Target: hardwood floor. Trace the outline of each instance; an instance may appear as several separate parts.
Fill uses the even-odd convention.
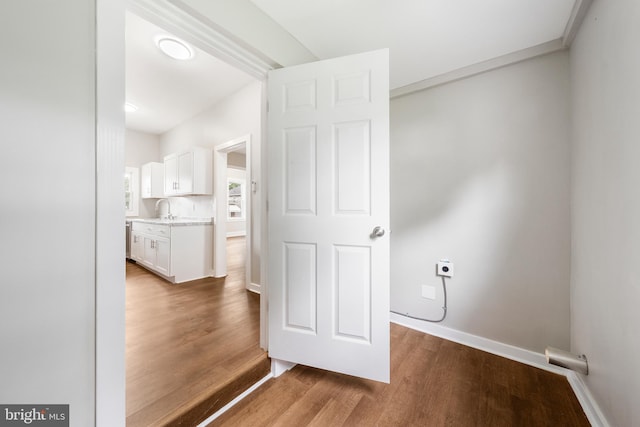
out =
[[[384,384],[300,366],[267,383],[208,426],[404,426],[485,426],[489,427],[512,426],[586,426],[590,425],[565,377],[393,324],[391,328],[391,385]]]
[[[228,277],[219,279],[209,278],[181,284],[171,284],[133,263],[127,263],[126,298],[126,410],[128,427],[139,427],[173,425],[196,425],[271,371],[266,353],[259,348],[259,295],[245,290],[244,273],[244,237],[228,239]]]

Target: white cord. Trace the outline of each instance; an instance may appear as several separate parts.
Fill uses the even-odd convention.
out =
[[[447,314],[447,294],[446,287],[445,278],[446,277],[442,276],[442,285],[444,297],[443,313],[441,318],[437,320],[422,318],[410,315],[407,313],[402,313],[395,311],[391,310],[391,312],[397,314],[405,316],[414,319],[435,323],[441,322],[446,318]]]

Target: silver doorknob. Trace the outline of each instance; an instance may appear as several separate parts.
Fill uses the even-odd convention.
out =
[[[375,226],[370,236],[372,239],[375,238],[384,236],[385,232],[384,228],[380,226]]]

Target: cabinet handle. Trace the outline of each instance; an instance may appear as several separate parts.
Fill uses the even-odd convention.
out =
[[[152,240],[151,243],[151,247],[152,249],[155,248],[155,241]]]

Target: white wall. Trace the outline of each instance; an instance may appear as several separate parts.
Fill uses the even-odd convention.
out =
[[[160,136],[160,148],[162,156],[186,149],[191,146],[214,147],[250,133],[252,140],[252,179],[257,182],[257,193],[251,194],[252,198],[253,213],[251,224],[252,245],[253,249],[251,281],[256,284],[260,284],[260,213],[262,186],[260,182],[261,136],[262,82],[256,82],[247,86],[236,93],[189,120],[165,133]],[[176,202],[177,206],[195,206],[197,211],[213,215],[212,197],[198,196],[180,198]]]
[[[127,129],[126,133],[125,150],[125,166],[136,167],[141,173],[141,166],[146,163],[151,162],[163,162],[163,158],[160,154],[160,139],[158,135],[141,132]],[[144,218],[155,217],[155,204],[158,199],[142,199],[140,196],[139,205],[139,217]]]
[[[640,354],[640,227],[640,56],[637,51],[640,40],[640,3],[636,0],[594,1],[573,44],[570,55],[573,120],[573,175],[571,315],[571,344],[574,352],[587,354],[590,372],[585,380],[612,426],[640,426],[640,408],[637,402],[640,391],[640,366],[637,359]]]
[[[74,427],[92,426],[95,422],[95,275],[96,182],[95,69],[95,5],[93,1],[71,0],[51,2],[25,0],[0,3],[0,51],[4,59],[0,71],[0,105],[2,153],[0,157],[0,179],[4,184],[2,192],[3,203],[0,215],[0,258],[2,262],[2,280],[0,286],[0,401],[4,404],[70,404],[70,425]]]
[[[549,345],[567,349],[569,343],[569,270],[570,258],[569,195],[570,159],[569,134],[568,53],[558,52],[395,99],[391,103],[391,310],[420,317],[440,318],[442,305],[441,282],[435,275],[435,263],[443,257],[455,262],[455,277],[448,281],[449,311],[444,326],[539,352]],[[421,284],[435,286],[439,295],[435,301],[421,298]]]

